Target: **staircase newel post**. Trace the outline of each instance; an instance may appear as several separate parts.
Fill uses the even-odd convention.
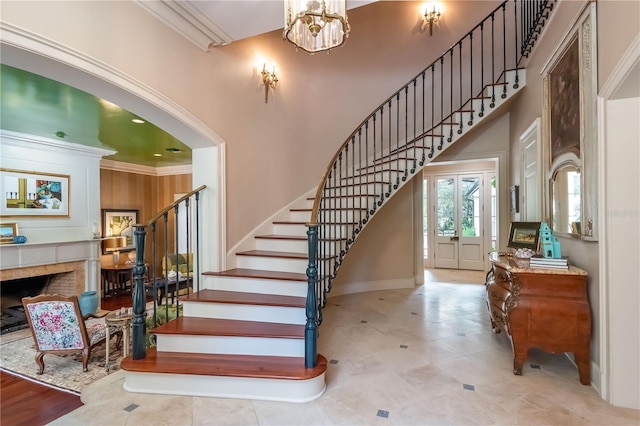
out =
[[[146,303],[144,277],[145,273],[145,265],[144,256],[146,231],[144,226],[140,226],[136,225],[134,235],[136,246],[136,262],[133,270],[134,284],[133,304],[132,337],[132,357],[134,360],[146,358],[146,325],[144,315]]]
[[[316,366],[317,362],[317,324],[318,320],[317,316],[318,308],[316,286],[318,279],[317,253],[318,249],[318,224],[309,224],[307,232],[308,240],[308,254],[309,260],[306,272],[308,282],[308,286],[306,302],[306,316],[307,318],[305,328],[305,368],[312,368]]]

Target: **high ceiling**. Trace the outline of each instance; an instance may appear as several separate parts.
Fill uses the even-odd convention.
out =
[[[114,104],[77,89],[47,78],[3,64],[0,67],[0,129],[30,134],[37,136],[64,140],[69,142],[116,150],[117,154],[103,158],[116,161],[154,167],[176,166],[191,164],[191,148],[151,123],[136,123],[132,120],[140,118]],[[151,2],[137,1],[141,6],[204,50],[283,27],[284,0],[203,1],[199,0],[187,1],[160,0]],[[376,0],[349,1],[348,8],[361,6]]]

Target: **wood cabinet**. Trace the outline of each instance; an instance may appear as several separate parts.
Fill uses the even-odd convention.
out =
[[[491,260],[492,266],[486,277],[486,301],[493,330],[497,333],[504,332],[510,339],[514,355],[513,373],[520,376],[529,350],[535,347],[551,353],[564,352],[573,352],[578,369],[580,381],[583,385],[590,385],[591,308],[588,301],[587,282],[588,274],[581,269],[571,266],[567,270],[530,268],[528,260],[494,256]]]

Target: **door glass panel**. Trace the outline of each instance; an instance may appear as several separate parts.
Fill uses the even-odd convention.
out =
[[[436,183],[437,199],[437,236],[455,236],[455,221],[454,198],[454,178],[438,178]]]
[[[424,246],[423,244],[424,252],[424,258],[428,260],[428,199],[428,183],[429,183],[427,178],[425,178],[423,184],[423,236]]]
[[[491,243],[492,251],[497,251],[497,203],[496,182],[496,178],[494,174],[491,179]]]
[[[479,177],[464,177],[461,179],[462,225],[462,237],[474,237],[479,236],[480,224],[480,181]]]

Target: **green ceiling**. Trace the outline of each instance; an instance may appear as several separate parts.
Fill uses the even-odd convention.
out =
[[[183,143],[151,123],[136,124],[131,120],[139,117],[113,104],[82,91],[47,78],[2,64],[0,68],[0,129],[67,141],[84,145],[112,149],[118,151],[115,155],[103,157],[111,160],[153,167],[175,166],[191,164],[191,149]],[[153,154],[161,154],[160,158]]]

